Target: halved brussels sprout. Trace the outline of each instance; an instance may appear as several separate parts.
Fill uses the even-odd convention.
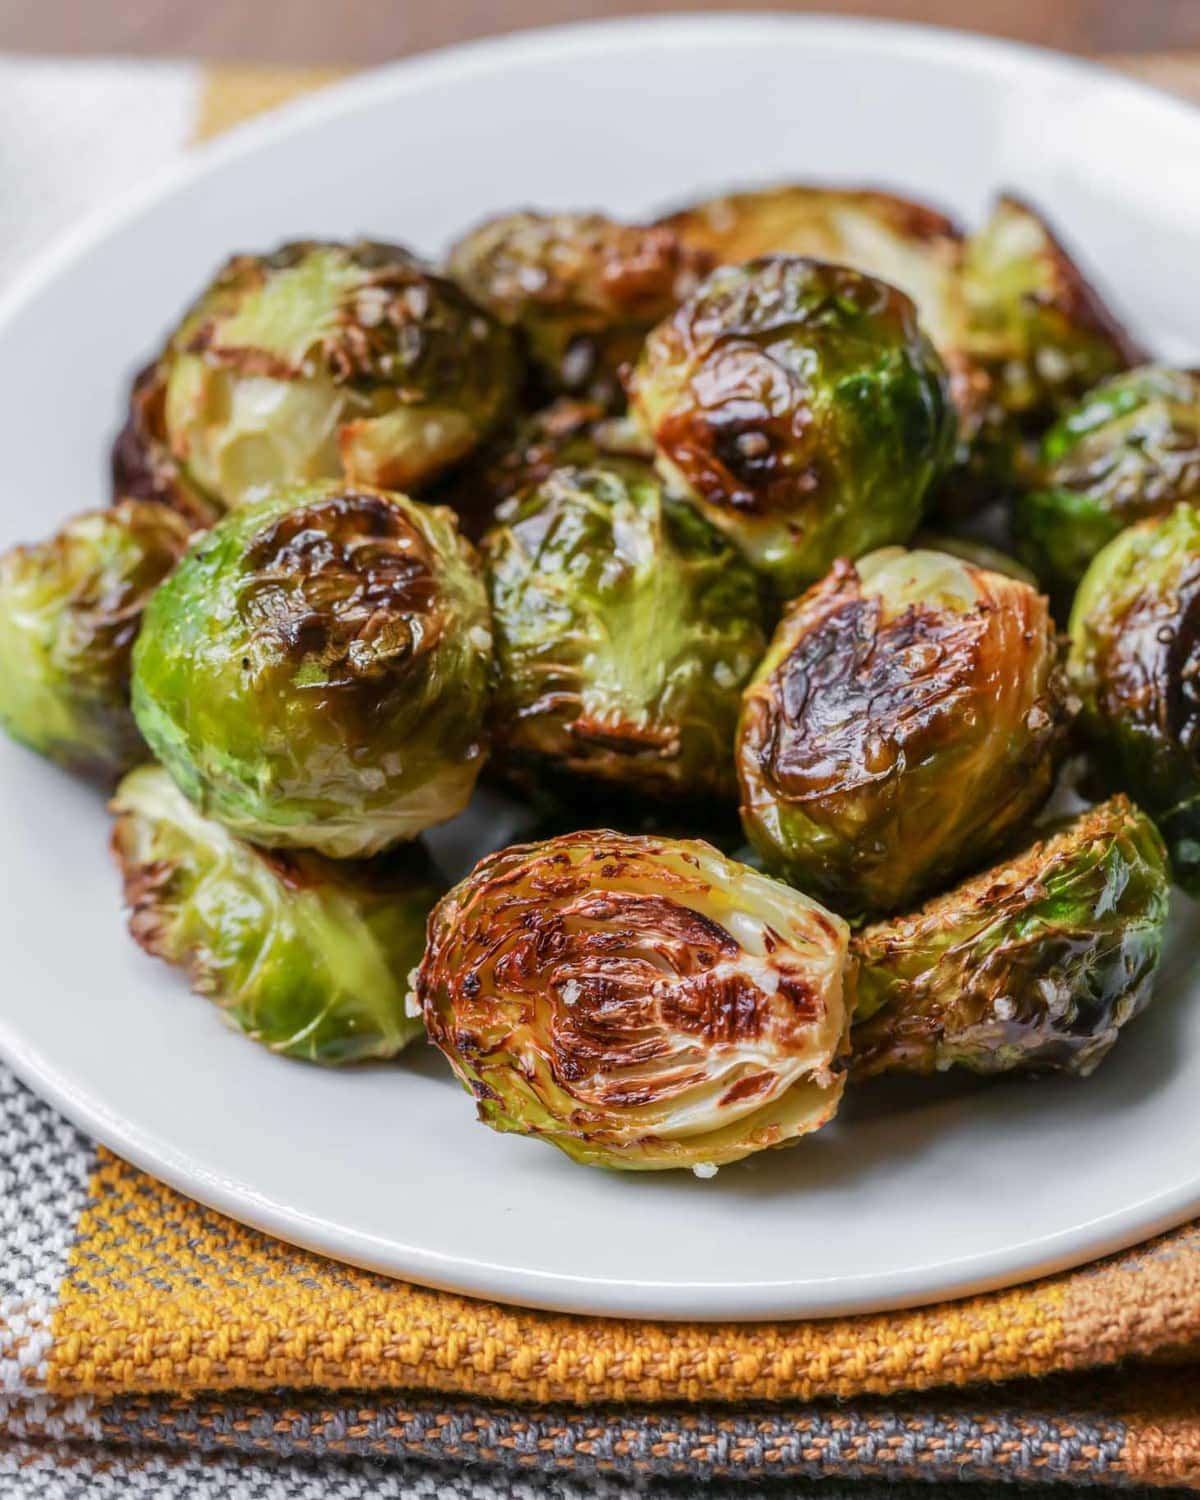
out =
[[[1087,811],[1017,855],[929,902],[921,911],[866,928],[852,943],[858,966],[852,1066],[855,1074],[926,1073],[958,1065],[982,1074],[1025,1069],[1088,1075],[1111,1048],[1121,1027],[1148,1004],[1162,947],[1170,893],[1165,850],[1152,822],[1122,796]]]
[[[470,461],[456,470],[427,497],[454,508],[464,532],[476,541],[493,521],[499,506],[508,498],[541,483],[558,467],[587,466],[615,457],[653,459],[653,447],[629,418],[609,418],[600,404],[562,396],[546,408],[533,412],[485,445]]]
[[[784,598],[823,574],[837,556],[859,554],[885,543],[907,540],[919,523],[927,494],[952,454],[955,423],[943,365],[918,326],[912,301],[890,286],[845,268],[797,258],[775,257],[717,270],[693,297],[650,334],[630,382],[632,409],[655,442],[663,476],[723,530]]]
[[[968,352],[992,376],[992,395],[1002,414],[1025,421],[1048,421],[1105,377],[1140,360],[1139,351],[1038,211],[1010,194],[1000,196],[985,226],[968,239],[963,271],[968,313]]]
[[[387,492],[327,484],[283,488],[228,515],[199,539],[147,610],[134,655],[133,702],[137,721],[151,748],[199,808],[241,835],[268,846],[312,848],[335,857],[368,856],[457,814],[466,805],[484,757],[483,720],[492,652],[487,601],[472,547],[459,536],[451,513]]]
[[[921,529],[912,540],[912,549],[945,553],[985,570],[1005,575],[1036,588],[1038,581],[1034,572],[1004,551],[970,537]]]
[[[130,706],[130,656],[146,601],[175,565],[187,546],[191,528],[182,517],[158,502],[129,499],[108,510],[77,515],[44,543],[15,547],[0,556],[0,724],[14,738],[65,767],[109,782],[146,755]]]
[[[1160,366],[1146,366],[1113,377],[1099,385],[1052,427],[1042,440],[1036,488],[1017,497],[1013,524],[1023,554],[1047,584],[1064,593],[1074,590],[1094,555],[1129,523],[1171,510],[1178,501],[1200,499],[1200,379],[1193,373]]]
[[[203,493],[189,479],[182,465],[170,450],[165,427],[166,370],[162,361],[156,361],[137,374],[131,387],[127,419],[114,442],[110,455],[113,503],[125,498],[160,502],[173,508],[198,529],[213,524],[225,507]]]
[[[124,778],[114,800],[113,851],[122,872],[131,934],[146,951],[186,970],[195,991],[214,999],[233,1026],[277,1052],[326,1065],[393,1056],[423,1031],[423,1023],[405,1007],[409,975],[423,954],[426,918],[443,890],[416,846],[372,865],[330,861],[314,854],[267,852],[236,838],[218,823],[203,818],[161,767],[144,765]]]
[[[880,550],[854,565],[841,560],[824,580],[790,606],[744,698],[737,748],[744,828],[768,865],[849,915],[896,910],[943,884],[1009,839],[1051,792],[1068,713],[1058,645],[1045,598],[1023,583],[939,552]]]
[[[670,229],[617,223],[599,214],[517,212],[490,219],[465,235],[449,252],[449,272],[504,324],[521,331],[534,367],[549,391],[586,395],[610,407],[621,404],[620,368],[635,358],[646,333],[692,291],[713,262],[707,254],[687,249]]]
[[[480,1119],[495,1129],[541,1137],[581,1162],[627,1169],[695,1168],[701,1175],[758,1150],[787,1143],[825,1123],[835,1112],[843,1088],[842,1057],[848,1020],[846,925],[811,900],[722,855],[705,842],[628,836],[600,831],[577,833],[492,854],[444,898],[430,919],[428,947],[415,983],[429,1033],[476,1100]]]
[[[1170,852],[1176,878],[1186,891],[1200,897],[1200,504],[1179,504],[1169,514],[1130,526],[1096,556],[1080,585],[1071,615],[1069,671],[1083,704],[1083,723],[1104,773],[1112,785],[1129,790],[1156,820]]]
[[[757,581],[751,569],[723,537],[686,503],[667,497],[651,467],[612,460],[604,466],[561,469],[501,507],[499,522],[484,539],[495,639],[496,682],[492,710],[493,744],[511,767],[542,777],[548,769],[674,795],[734,795],[733,743],[741,692],[766,646]]]
[[[233,256],[172,336],[162,362],[165,382],[164,425],[171,452],[190,480],[215,502],[232,508],[277,483],[332,479],[404,489],[418,487],[470,453],[507,413],[515,398],[521,374],[512,336],[454,285],[396,246],[362,241],[347,245],[313,242],[290,243],[271,254]]]
[[[735,264],[774,254],[802,256],[846,266],[895,286],[913,300],[920,322],[949,370],[954,401],[968,426],[984,395],[985,380],[966,355],[966,306],[961,277],[962,235],[953,221],[927,205],[880,191],[786,184],[764,189],[725,194],[674,213],[661,221],[688,245],[711,253],[721,264]]]

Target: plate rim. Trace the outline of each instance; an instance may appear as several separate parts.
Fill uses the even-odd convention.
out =
[[[788,1321],[894,1310],[996,1290],[1080,1266],[1152,1238],[1200,1212],[1200,1171],[1195,1179],[1054,1234],[983,1253],[848,1277],[746,1282],[611,1280],[539,1271],[399,1244],[301,1212],[237,1180],[213,1172],[154,1132],[141,1129],[95,1091],[78,1087],[38,1047],[29,1045],[0,1015],[0,1055],[23,1082],[94,1140],[184,1195],[266,1234],[345,1263],[432,1288],[553,1312],[692,1322]],[[416,54],[338,81],[186,150],[181,159],[87,216],[36,256],[0,296],[0,348],[10,322],[101,242],[178,192],[271,144],[439,78],[493,72],[507,62],[597,55],[624,47],[633,33],[650,46],[668,47],[681,39],[717,48],[732,39],[763,45],[783,33],[843,49],[886,46],[899,64],[916,59],[1094,81],[1197,131],[1200,108],[1097,62],[1037,46],[945,28],[860,17],[722,11],[576,22],[478,39]]]

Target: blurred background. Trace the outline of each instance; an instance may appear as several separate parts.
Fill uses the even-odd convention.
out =
[[[650,12],[751,9],[728,0],[650,0],[641,4],[610,0],[383,0],[109,0],[0,0],[0,50],[81,54],[116,53],[310,65],[366,65],[429,47],[542,24]],[[1083,53],[1162,50],[1200,46],[1200,4],[1195,0],[920,0],[879,0],[871,5],[819,0],[815,3],[777,4],[774,9],[867,15],[956,26]]]
[[[173,164],[191,144],[353,69],[377,65],[426,49],[552,23],[698,10],[770,9],[769,2],[739,6],[736,0],[245,0],[0,0],[0,289],[57,237],[83,217]],[[875,4],[838,0],[775,0],[777,10],[866,16],[957,27],[1095,57],[1200,102],[1200,0],[875,0]]]

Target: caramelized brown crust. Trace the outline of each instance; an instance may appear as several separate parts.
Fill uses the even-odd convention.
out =
[[[438,385],[437,360],[446,364],[449,384],[463,350],[452,347],[454,334],[461,341],[470,339],[472,318],[484,333],[484,318],[453,282],[430,271],[423,263],[397,245],[360,241],[346,247],[335,246],[362,275],[353,295],[344,298],[333,321],[296,360],[258,347],[244,347],[228,342],[225,328],[227,303],[265,286],[271,274],[294,269],[322,247],[318,242],[295,242],[269,255],[235,255],[224,265],[207,297],[213,308],[191,331],[183,349],[243,375],[292,380],[310,377],[320,370],[337,384],[394,386],[409,369],[421,364],[423,384]]]
[[[482,225],[462,242],[452,255],[452,263],[468,285],[503,321],[517,323],[540,312],[560,314],[590,310],[618,323],[651,324],[675,306],[713,266],[712,258],[685,245],[670,228],[619,224],[599,214],[539,215],[520,212]]]
[[[1125,610],[1114,616],[1103,637],[1103,648],[1096,655],[1097,711],[1106,722],[1129,724],[1191,755],[1200,769],[1200,554],[1185,558],[1166,596],[1157,580],[1133,597]]]
[[[502,323],[519,331],[546,390],[588,395],[615,411],[622,404],[619,374],[636,357],[645,333],[694,290],[713,264],[711,255],[685,244],[668,228],[623,224],[594,213],[541,214],[525,210],[488,220],[466,234],[450,252],[449,269],[467,291]]]
[[[674,212],[658,222],[676,232],[687,243],[725,260],[743,260],[785,248],[763,234],[756,220],[744,221],[745,211],[777,196],[784,200],[797,189],[785,185],[780,188],[729,194]],[[942,240],[961,241],[963,232],[951,218],[931,206],[884,191],[870,188],[817,188],[811,190],[818,196],[827,190],[840,200],[872,214],[904,238],[932,245]]]
[[[858,1021],[853,1032],[854,1071],[861,1076],[890,1072],[928,1072],[958,1064],[983,1073],[1024,1070],[1089,1073],[1112,1046],[1121,1027],[1149,1003],[1169,903],[1165,851],[1151,821],[1120,796],[1076,817],[1006,861],[935,898],[917,912],[865,928],[853,943],[858,965]]]
[[[321,663],[330,686],[393,674],[402,662],[433,650],[439,634],[438,614],[432,607],[438,588],[429,545],[405,514],[379,494],[343,491],[316,504],[287,511],[259,535],[247,552],[248,578],[238,602],[243,619],[272,635],[285,659]]]
[[[897,593],[906,555],[898,552],[890,563],[883,552],[881,588],[845,559],[790,607],[743,703],[737,750],[744,827],[769,864],[847,913],[893,910],[936,888],[1004,842],[1049,794],[1072,709],[1047,602],[1029,586],[936,553],[912,553],[910,593]],[[949,595],[936,578],[940,567],[952,582]]]
[[[779,256],[759,261],[759,278],[686,302],[655,334],[659,359],[691,372],[689,398],[666,411],[654,430],[655,443],[703,501],[747,515],[802,512],[813,497],[834,486],[840,454],[829,451],[829,437],[816,413],[822,408],[821,367],[804,338],[805,325],[812,327],[817,350],[824,330],[842,306],[854,307],[856,317],[901,330],[908,339],[918,336],[912,300],[895,288],[843,267],[821,267],[819,288],[798,304],[789,288],[793,262]],[[789,338],[798,342],[796,351],[788,350]]]
[[[888,780],[903,763],[921,764],[959,736],[963,711],[977,686],[981,655],[992,626],[990,609],[962,613],[917,605],[887,619],[881,599],[863,594],[853,564],[840,559],[825,582],[806,596],[795,647],[777,671],[770,700],[758,697],[746,705],[773,717],[756,738],[762,768],[786,797],[837,796]]]
[[[540,845],[514,847],[489,857],[441,903],[430,919],[428,946],[415,982],[430,1037],[447,1054],[491,1123],[569,1138],[580,1150],[653,1150],[660,1131],[689,1138],[688,1111],[704,1110],[710,1130],[731,1124],[806,1079],[831,1088],[839,1071],[842,927],[802,898],[794,900],[749,871],[750,880],[770,888],[772,922],[751,919],[737,894],[728,892],[730,918],[742,940],[713,913],[726,910],[716,884],[738,869],[705,845],[598,831],[569,834]],[[756,1127],[754,1142],[733,1147],[735,1156],[793,1135],[776,1119]],[[678,1139],[663,1152],[685,1149]]]
[[[163,503],[180,514],[194,527],[210,526],[220,513],[220,507],[202,496],[185,478],[168,445],[165,426],[165,386],[160,365],[156,361],[140,371],[133,382],[127,418],[113,444],[110,463],[113,499],[129,498]]]

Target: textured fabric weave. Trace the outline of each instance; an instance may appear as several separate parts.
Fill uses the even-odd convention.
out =
[[[912,1311],[805,1323],[749,1324],[664,1324],[530,1312],[405,1284],[332,1263],[264,1236],[183,1197],[102,1151],[60,1292],[46,1385],[59,1395],[237,1388],[413,1388],[521,1402],[802,1400],[890,1393],[1080,1369],[1133,1356],[1150,1357],[1200,1340],[1200,1227],[1187,1229],[1089,1269],[999,1293]]]

